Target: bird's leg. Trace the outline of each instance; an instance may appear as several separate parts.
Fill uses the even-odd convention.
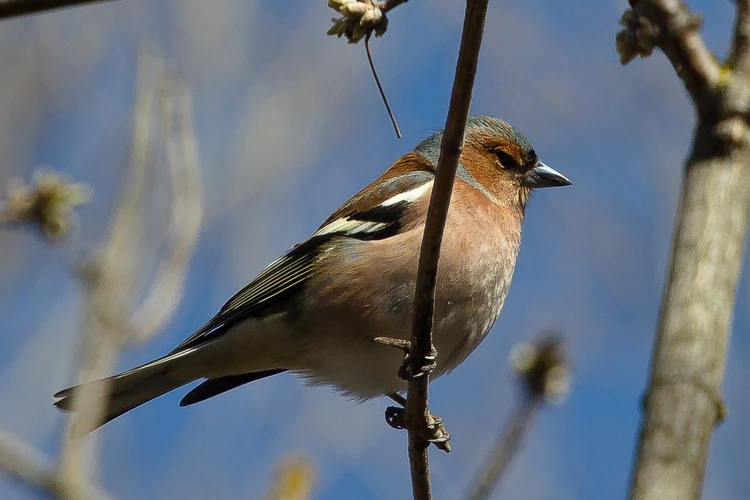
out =
[[[404,355],[403,359],[398,371],[398,376],[402,379],[408,381],[413,381],[433,372],[437,367],[436,362],[437,352],[433,346],[429,355],[424,358],[426,364],[415,368],[413,365],[410,352],[411,348],[410,341],[406,340],[387,337],[375,337],[373,342],[383,345],[397,348],[403,351]]]
[[[390,406],[385,409],[385,418],[388,425],[395,429],[400,430],[405,428],[405,415],[406,399],[398,393],[389,393],[387,396],[399,405],[399,407]]]
[[[449,441],[451,437],[443,423],[443,419],[430,413],[428,416],[428,425],[420,435],[426,442],[433,443],[437,448],[449,453],[451,449]],[[388,397],[401,406],[400,407],[388,406],[385,411],[385,418],[388,425],[395,429],[400,430],[406,428],[406,399],[402,396],[396,393],[389,393]]]
[[[389,393],[387,396],[395,402],[405,408],[407,402],[406,398],[401,395],[397,393]]]

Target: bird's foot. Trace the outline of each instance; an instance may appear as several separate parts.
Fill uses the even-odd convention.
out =
[[[437,366],[436,362],[437,352],[433,345],[429,355],[424,357],[424,364],[415,367],[411,355],[411,345],[410,341],[401,339],[396,339],[388,337],[377,337],[372,340],[379,344],[397,348],[403,351],[404,355],[403,359],[398,371],[399,378],[408,381],[413,381],[430,374],[435,370]]]
[[[427,421],[427,426],[420,430],[419,435],[426,442],[434,444],[437,448],[446,452],[451,452],[450,442],[451,437],[445,426],[441,417],[429,413]],[[406,428],[406,412],[404,407],[400,407],[388,406],[385,411],[385,418],[388,425],[397,430],[401,430]],[[402,398],[396,394],[397,398],[391,397],[397,402],[401,404]]]
[[[401,430],[405,429],[405,409],[401,407],[388,406],[385,411],[385,417],[386,421],[390,427],[397,430]]]

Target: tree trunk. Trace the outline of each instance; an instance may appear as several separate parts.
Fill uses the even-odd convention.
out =
[[[630,495],[633,500],[687,500],[700,498],[712,431],[725,415],[721,391],[736,291],[739,278],[750,205],[750,144],[747,140],[734,142],[716,132],[717,128],[700,124],[697,129],[692,153],[688,161],[677,213],[676,229],[673,237],[670,269],[664,293],[652,363],[648,390],[644,399],[644,415]]]

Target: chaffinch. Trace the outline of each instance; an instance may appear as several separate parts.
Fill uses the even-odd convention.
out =
[[[394,163],[382,175],[336,210],[309,238],[291,248],[230,299],[213,318],[165,356],[107,379],[111,393],[101,425],[152,399],[197,380],[203,380],[181,400],[180,407],[193,404],[259,379],[290,370],[314,384],[328,384],[359,401],[405,391],[405,382],[397,375],[403,356],[398,350],[372,342],[377,337],[410,338],[414,295],[420,245],[443,134],[439,132],[424,140]],[[499,314],[509,290],[517,256],[526,204],[533,189],[569,185],[567,178],[540,161],[529,140],[504,121],[486,116],[471,116],[468,123],[446,223],[437,280],[433,342],[439,354],[435,378],[454,369],[482,342]],[[55,406],[66,411],[71,409],[71,387],[55,394]]]

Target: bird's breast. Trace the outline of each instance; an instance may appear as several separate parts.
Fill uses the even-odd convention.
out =
[[[384,240],[370,241],[343,240],[336,242],[336,250],[329,253],[325,265],[330,272],[318,275],[310,282],[306,302],[300,315],[299,338],[306,354],[299,369],[317,383],[329,383],[354,396],[365,398],[403,389],[405,383],[396,376],[403,354],[396,349],[373,344],[372,339],[379,336],[408,339],[412,330],[413,306],[422,229],[418,227]],[[439,261],[435,305],[434,341],[438,354],[437,376],[452,370],[474,350],[486,335],[500,313],[511,283],[520,237],[520,223],[497,224],[497,213],[483,213],[477,208],[464,215],[457,211],[449,212]]]
[[[509,290],[515,266],[519,241],[515,234],[507,234],[503,226],[479,224],[475,229],[482,229],[479,234],[471,232],[464,227],[446,233],[443,244],[436,296],[434,341],[438,354],[441,373],[452,370],[459,364],[481,343],[500,314]]]

